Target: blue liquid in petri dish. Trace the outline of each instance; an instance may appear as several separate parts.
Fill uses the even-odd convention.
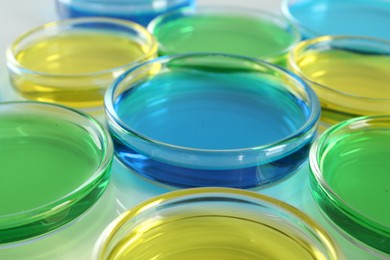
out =
[[[159,15],[179,8],[188,7],[193,7],[195,4],[195,0],[167,1],[145,0],[99,0],[95,1],[89,0],[56,0],[57,12],[61,18],[97,17],[106,17],[129,20],[135,22],[144,26],[148,25],[150,21]]]
[[[211,73],[195,71],[172,71],[168,73],[159,74],[123,92],[115,101],[114,108],[119,118],[135,132],[150,140],[154,140],[175,146],[196,149],[210,150],[211,157],[214,150],[238,149],[237,156],[243,156],[238,150],[274,143],[291,135],[306,122],[310,112],[306,104],[275,83],[254,76],[237,73]],[[276,181],[297,169],[307,158],[309,148],[312,140],[308,139],[286,156],[260,164],[241,166],[239,161],[234,165],[222,165],[212,168],[193,167],[190,162],[191,156],[173,164],[163,160],[157,160],[151,155],[146,155],[133,149],[128,142],[123,142],[120,137],[113,134],[116,156],[130,169],[143,176],[165,184],[181,187],[217,186],[249,188]]]
[[[304,38],[310,38],[325,35],[348,35],[363,36],[381,38],[386,40],[390,40],[390,1],[385,0],[311,0],[300,0],[296,1],[290,1],[289,8],[289,14],[301,29]]]

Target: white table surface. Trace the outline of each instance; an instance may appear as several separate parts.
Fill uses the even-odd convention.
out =
[[[137,176],[131,174],[116,161],[112,171],[112,180],[107,190],[96,206],[80,219],[56,232],[35,240],[5,246],[0,244],[0,260],[39,259],[45,260],[50,259],[91,259],[92,250],[99,235],[108,224],[123,211],[148,198],[169,191],[169,189],[152,184]],[[5,59],[5,50],[17,36],[41,24],[58,19],[55,12],[54,0],[0,0],[0,101],[20,99],[13,92],[8,81]],[[293,205],[324,223],[313,203],[308,185],[308,168],[306,164],[303,168],[290,177],[274,185],[263,188],[256,191],[279,199]],[[199,5],[237,5],[267,10],[278,14],[281,0],[198,0]],[[327,227],[337,239],[348,259],[378,259],[359,250],[336,233],[329,227]]]

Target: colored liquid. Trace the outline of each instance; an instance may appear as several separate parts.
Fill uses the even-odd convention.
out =
[[[19,63],[26,68],[39,73],[34,76],[25,75],[17,76],[13,76],[13,85],[25,98],[42,101],[59,103],[75,107],[96,107],[102,105],[102,96],[106,87],[111,84],[114,74],[108,71],[128,64],[143,59],[148,47],[141,45],[132,38],[106,33],[81,32],[70,33],[49,37],[43,40],[37,41],[21,50],[17,53],[16,58]],[[96,74],[105,71],[107,73]]]
[[[116,18],[129,20],[140,24],[146,27],[152,19],[166,12],[172,11],[179,8],[193,6],[195,1],[195,0],[172,1],[176,4],[170,6],[165,5],[165,2],[162,6],[158,6],[158,1],[148,0],[150,1],[138,1],[118,0],[114,1],[106,0],[97,1],[83,0],[72,0],[74,1],[57,0],[56,2],[59,15],[63,18],[93,17],[99,16]],[[149,8],[145,8],[146,5]]]
[[[153,33],[156,37],[160,45],[159,49],[160,55],[191,52],[219,52],[231,54],[243,55],[255,58],[263,58],[283,65],[285,61],[285,55],[289,48],[296,40],[294,35],[286,29],[283,28],[273,22],[245,16],[236,15],[210,14],[186,16],[168,21],[157,26]]]
[[[221,73],[197,72],[189,70],[177,71],[160,74],[123,93],[116,101],[115,109],[121,120],[142,136],[176,146],[209,150],[222,150],[248,148],[274,143],[291,135],[304,124],[309,115],[307,104],[293,96],[276,83],[250,75],[235,73]],[[298,167],[306,157],[310,140],[287,156],[273,160],[261,165],[256,161],[249,165],[243,165],[243,161],[237,160],[236,166],[220,165],[212,169],[196,167],[191,164],[191,155],[186,159],[173,162],[166,158],[156,158],[156,150],[149,153],[125,143],[114,134],[117,155],[128,166],[144,176],[177,186],[235,186],[244,187],[253,186],[260,182],[268,183],[280,178]],[[155,149],[161,149],[156,145]]]
[[[27,238],[47,232],[63,225],[77,217],[90,207],[97,199],[106,184],[107,180],[95,180],[101,183],[99,187],[95,187],[95,183],[85,187],[82,193],[69,194],[78,189],[92,177],[101,159],[100,145],[81,127],[68,123],[56,118],[32,115],[22,115],[12,116],[2,115],[0,119],[0,162],[1,168],[0,197],[4,198],[0,205],[0,243],[9,242]],[[66,204],[73,204],[71,207]]]
[[[390,133],[388,129],[383,130],[379,129],[372,129],[340,136],[329,142],[322,152],[323,156],[320,162],[320,168],[323,173],[324,178],[330,187],[349,207],[354,209],[354,213],[348,208],[339,203],[337,199],[333,202],[329,200],[318,185],[314,181],[312,184],[315,194],[316,199],[320,206],[333,221],[350,234],[364,242],[376,248],[385,252],[390,253],[390,210],[390,162],[388,158],[390,154]],[[372,229],[382,230],[381,235],[373,234]],[[335,203],[341,208],[335,209],[329,204]],[[347,222],[345,215],[354,220],[348,221]],[[355,217],[357,213],[355,212],[359,212],[359,218]]]
[[[311,84],[321,100],[321,104],[324,110],[329,110],[322,114],[322,121],[330,123],[339,122],[341,118],[351,117],[354,115],[369,115],[379,113],[386,114],[390,113],[390,109],[387,105],[379,106],[376,100],[366,100],[369,99],[390,99],[390,89],[388,83],[390,80],[390,60],[388,56],[384,55],[377,55],[367,52],[368,53],[344,50],[307,51],[297,62],[302,74],[312,81],[322,85]],[[322,86],[335,90],[330,92]],[[342,112],[337,116],[337,111]]]
[[[390,3],[385,0],[331,0],[309,1],[291,1],[295,2],[290,8],[291,15],[300,22],[298,23],[303,26],[303,33],[305,38],[309,38],[321,35],[356,35],[380,38],[390,40],[390,31],[387,26],[390,24]]]
[[[239,218],[214,215],[207,215],[199,217],[188,217],[184,216],[176,218],[157,220],[138,226],[116,245],[107,259],[127,259],[132,258],[141,259],[186,259],[190,260],[201,259],[302,259],[325,259],[325,257],[313,247],[306,242],[299,239],[293,235],[284,233],[276,228],[263,223]]]

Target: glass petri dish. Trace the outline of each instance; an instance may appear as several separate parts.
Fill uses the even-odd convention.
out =
[[[0,245],[24,240],[39,236],[58,229],[76,219],[89,209],[100,197],[104,191],[108,182],[113,153],[112,143],[105,129],[98,124],[93,118],[71,109],[61,106],[29,101],[0,103],[0,158],[1,172],[0,195],[3,199],[0,208]]]
[[[203,258],[216,259],[342,259],[339,250],[331,237],[316,223],[297,209],[282,202],[253,192],[235,189],[219,188],[199,188],[176,191],[164,194],[142,203],[124,213],[107,227],[100,237],[95,248],[95,259],[127,259],[131,256],[137,259],[153,259],[157,257],[161,259],[199,259]]]
[[[154,18],[159,15],[183,7],[194,7],[195,3],[195,0],[166,0],[162,1],[158,0],[101,0],[56,0],[57,12],[61,18],[94,17],[109,17],[129,20],[145,26]]]
[[[326,35],[340,35],[373,37],[390,40],[390,32],[387,25],[390,24],[390,2],[387,0],[372,0],[368,1],[364,0],[284,0],[282,3],[282,12],[287,18],[299,28],[304,38],[311,38]]]
[[[157,45],[153,37],[143,27],[131,22],[105,18],[79,18],[49,23],[34,29],[20,36],[7,50],[7,62],[12,86],[22,97],[31,100],[56,103],[77,108],[98,108],[103,106],[103,93],[116,77],[138,63],[155,57],[157,50]]]
[[[390,153],[390,116],[370,116],[354,118],[343,122],[327,130],[313,145],[310,155],[310,165],[311,173],[310,178],[312,193],[315,201],[326,217],[339,228],[349,237],[362,242],[369,246],[386,254],[390,254],[390,180],[389,176],[390,168],[388,157]]]
[[[371,38],[347,36],[325,36],[301,42],[289,53],[288,60],[288,67],[312,86],[316,92],[321,102],[322,109],[321,121],[325,127],[335,124],[353,117],[365,115],[386,114],[390,114],[390,88],[387,82],[390,82],[390,41],[384,41]]]
[[[105,107],[109,128],[114,141],[115,153],[119,160],[132,171],[143,176],[161,183],[178,187],[218,186],[247,188],[255,187],[271,183],[291,174],[306,161],[309,148],[315,135],[320,111],[318,99],[310,87],[294,75],[274,65],[258,60],[240,56],[216,54],[186,54],[159,58],[135,67],[124,74],[107,90],[105,97]]]
[[[239,7],[202,7],[195,9],[183,9],[161,15],[155,19],[149,24],[148,29],[157,39],[159,46],[159,56],[192,52],[219,52],[229,54],[242,55],[251,57],[264,59],[281,65],[285,65],[285,57],[288,52],[300,39],[300,34],[297,28],[282,17],[275,14],[269,13],[259,10],[247,9]]]

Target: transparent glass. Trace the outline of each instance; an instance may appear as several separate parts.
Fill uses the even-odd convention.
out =
[[[224,259],[228,257],[236,259],[260,259],[266,257],[270,259],[343,259],[337,246],[326,232],[310,218],[295,208],[275,199],[248,191],[223,188],[199,188],[172,192],[161,195],[144,202],[124,213],[107,227],[101,235],[95,248],[95,259],[125,259],[130,256],[140,259],[152,259],[157,256],[161,259],[192,259],[207,257],[214,259]]]
[[[20,36],[7,50],[7,62],[11,83],[15,90],[24,98],[32,100],[57,103],[77,108],[100,108],[103,104],[103,93],[113,80],[128,69],[137,64],[155,57],[157,50],[157,45],[152,35],[139,25],[131,22],[105,18],[79,18],[49,23],[36,28]]]
[[[321,120],[325,127],[332,125],[353,117],[365,115],[390,114],[390,90],[387,82],[390,82],[390,42],[377,39],[361,37],[335,36],[325,36],[301,42],[289,53],[288,60],[288,67],[308,83],[309,83],[316,92],[320,100],[322,108]]]
[[[57,11],[61,18],[69,18],[99,16],[130,20],[145,26],[154,18],[159,15],[183,7],[193,7],[195,4],[195,0],[134,0],[68,0],[56,0]]]
[[[390,193],[389,173],[390,165],[388,158],[390,151],[390,116],[371,116],[354,118],[343,122],[330,128],[314,143],[310,152],[310,167],[311,171],[310,180],[313,197],[317,204],[324,214],[336,228],[352,242],[367,251],[372,251],[374,255],[378,254],[387,259],[390,253],[390,209],[389,205]]]
[[[221,186],[246,188],[259,186],[271,183],[291,174],[306,161],[310,145],[315,137],[320,110],[318,99],[310,87],[293,74],[271,64],[259,60],[239,56],[215,54],[187,54],[156,59],[133,68],[121,76],[107,91],[105,97],[105,107],[109,129],[114,141],[116,157],[130,170],[155,181],[179,187],[210,186]]]
[[[74,220],[91,208],[103,193],[108,183],[113,155],[113,146],[106,130],[93,118],[74,110],[64,107],[45,103],[26,101],[0,103],[0,162],[2,174],[2,180],[0,184],[0,196],[7,199],[1,203],[0,212],[0,245],[19,241],[43,235],[62,227]]]
[[[286,55],[293,46],[300,41],[300,34],[297,28],[282,17],[275,14],[260,10],[245,8],[237,6],[211,6],[207,7],[200,7],[196,9],[182,9],[162,15],[153,20],[148,26],[148,30],[157,38],[159,45],[159,56],[192,52],[217,52],[231,54],[248,56],[254,58],[261,58],[280,65],[285,65]]]
[[[388,24],[390,24],[390,2],[387,0],[372,0],[368,1],[364,0],[284,0],[282,3],[282,12],[289,20],[299,28],[304,38],[311,38],[326,35],[337,35],[360,36],[372,37],[390,40],[390,33],[388,29]]]

